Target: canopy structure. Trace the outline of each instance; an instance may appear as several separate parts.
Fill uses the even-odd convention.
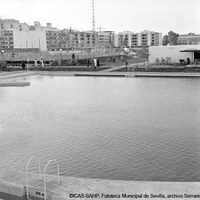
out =
[[[181,50],[180,52],[191,52],[200,53],[200,49],[194,49],[190,48],[190,49]]]
[[[200,59],[200,49],[193,48],[189,48],[189,49],[182,50],[179,52],[190,52],[191,54],[191,61],[194,62],[199,63]]]

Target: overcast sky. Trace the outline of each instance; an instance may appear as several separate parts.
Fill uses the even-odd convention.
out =
[[[127,30],[135,32],[139,32],[143,30],[146,30],[162,32],[164,35],[171,30],[180,34],[192,32],[200,35],[200,0],[95,0],[95,12],[96,28],[100,26],[102,30],[124,31]],[[61,29],[70,27],[85,30],[92,30],[92,0],[0,0],[0,18],[17,19],[21,22],[25,22],[32,26],[34,21],[40,21],[43,26],[50,21],[53,26]]]

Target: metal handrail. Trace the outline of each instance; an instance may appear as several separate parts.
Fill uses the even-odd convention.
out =
[[[44,188],[45,200],[47,199],[46,196],[46,171],[49,164],[54,161],[55,163],[56,161],[57,169],[57,173],[58,181],[58,185],[60,183],[60,179],[59,166],[58,162],[54,159],[53,160],[49,160],[45,167],[44,172]]]
[[[39,177],[40,181],[42,178],[41,177],[41,173],[40,160],[38,159],[34,156],[32,157],[28,160],[28,161],[26,165],[26,191],[27,199],[31,199],[29,198],[28,189],[28,178],[27,174],[28,170],[28,167],[30,163],[33,158],[36,158],[38,162],[39,173]]]

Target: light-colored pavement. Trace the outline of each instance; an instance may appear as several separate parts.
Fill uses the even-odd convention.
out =
[[[36,73],[33,71],[17,71],[13,72],[1,72],[0,75],[0,81],[11,79],[17,77],[22,77],[34,75]]]
[[[125,67],[125,65],[123,65],[119,66],[115,67],[115,66],[108,69],[102,70],[98,72],[100,72],[104,73],[105,72],[111,72],[116,71]],[[137,67],[135,66],[140,66],[144,64],[144,62],[139,62],[141,63],[132,63],[128,65],[129,70],[131,68]]]
[[[46,187],[47,195],[49,199],[56,200],[79,199],[160,199],[189,199],[191,200],[200,198],[200,182],[169,182],[135,181],[106,180],[83,178],[78,178],[63,176],[60,177],[60,181],[58,184],[58,177],[53,175],[47,175],[45,180],[47,181]],[[9,192],[15,191],[21,194],[21,195],[26,192],[26,173],[0,169],[0,192],[5,189]],[[39,180],[39,175],[37,174],[28,173],[28,182],[29,192],[31,187],[34,191],[44,192],[44,177],[42,174],[42,180]]]
[[[49,76],[99,76],[104,77],[102,76],[109,77],[155,77],[176,78],[174,77],[181,78],[200,78],[200,73],[198,72],[135,72],[133,71],[125,72],[115,71],[121,68],[124,68],[124,66],[117,66],[119,67],[114,67],[106,71],[92,71],[94,72],[88,71],[80,71],[82,72],[74,71],[28,71],[8,72],[1,72],[0,75],[0,83],[3,83],[3,87],[5,82],[9,82],[8,86],[12,86],[13,85],[9,83],[11,82],[16,83],[16,79],[22,77],[32,76],[36,75]],[[16,86],[20,86],[20,85],[20,84],[16,84]],[[23,84],[22,83],[21,86],[23,86]],[[14,83],[13,86],[15,86]],[[111,70],[116,70],[114,71]]]

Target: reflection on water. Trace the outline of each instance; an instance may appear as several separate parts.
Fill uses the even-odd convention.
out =
[[[30,87],[14,88],[0,88],[0,166],[24,170],[27,160],[34,155],[41,159],[42,167],[51,159],[57,159],[60,164],[60,170],[62,174],[70,176],[111,179],[132,180],[187,181],[200,181],[200,79],[194,79],[125,78],[65,77],[43,77],[39,76],[25,79],[32,82]],[[53,166],[48,169],[49,174],[56,171]],[[36,162],[29,169],[37,170]]]

